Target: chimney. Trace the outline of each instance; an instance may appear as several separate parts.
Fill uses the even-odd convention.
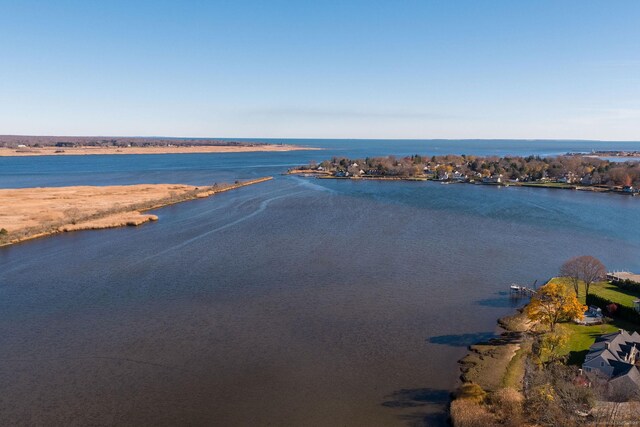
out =
[[[609,344],[609,342],[605,342],[605,349],[609,349],[610,342]]]

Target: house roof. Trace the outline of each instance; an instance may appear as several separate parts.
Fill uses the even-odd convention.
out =
[[[636,366],[627,364],[624,370],[617,374],[616,374],[614,370],[614,376],[610,381],[615,383],[624,380],[629,380],[633,382],[640,389],[640,372]]]
[[[637,332],[629,333],[623,330],[617,332],[603,335],[597,338],[595,342],[590,348],[585,359],[585,364],[598,357],[614,369],[611,376],[611,380],[626,376],[640,387],[640,373],[637,367],[631,363],[634,360],[629,360],[629,355],[640,351],[640,336]]]

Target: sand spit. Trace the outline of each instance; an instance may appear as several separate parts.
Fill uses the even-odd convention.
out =
[[[135,226],[158,219],[157,215],[143,213],[149,210],[193,199],[208,197],[218,193],[270,180],[272,176],[253,180],[238,182],[234,184],[217,184],[213,186],[200,187],[176,184],[150,184],[115,186],[82,186],[14,189],[0,189],[0,246],[7,245],[62,232],[130,226]]]
[[[128,155],[161,154],[215,153],[263,152],[280,152],[300,150],[318,150],[318,148],[306,147],[293,145],[267,144],[262,144],[258,145],[236,146],[235,145],[225,146],[161,146],[139,147],[95,147],[91,146],[71,147],[35,147],[11,148],[0,147],[0,157],[35,156],[87,155]]]

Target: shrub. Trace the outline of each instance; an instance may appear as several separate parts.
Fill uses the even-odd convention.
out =
[[[497,425],[497,418],[492,414],[481,404],[471,399],[460,398],[455,400],[451,404],[450,413],[452,421],[453,427],[488,427]]]
[[[465,383],[456,391],[455,395],[457,399],[463,399],[472,400],[479,403],[483,401],[487,395],[480,385],[474,383],[468,382],[470,383]]]
[[[503,425],[514,426],[521,426],[523,423],[523,396],[516,390],[512,388],[503,388],[493,393],[489,396],[489,400],[494,411]]]
[[[6,228],[1,228],[0,231],[0,236],[7,236],[8,234],[8,230],[4,229]]]
[[[635,292],[640,292],[640,283],[637,283],[632,281],[628,279],[626,279],[626,280],[618,282],[612,282],[613,284],[622,289],[623,289]]]
[[[640,324],[640,314],[633,308],[627,306],[615,304],[617,308],[614,313],[608,312],[612,317],[616,317],[633,323]],[[615,303],[609,300],[595,295],[589,294],[586,299],[587,305],[594,305],[599,307],[602,309],[606,309],[610,305]]]

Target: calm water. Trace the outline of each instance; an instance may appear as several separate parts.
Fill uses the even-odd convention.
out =
[[[272,182],[158,210],[159,222],[135,228],[72,233],[0,249],[0,424],[77,425],[372,425],[442,425],[443,410],[458,376],[456,361],[474,340],[494,334],[496,318],[511,311],[514,304],[504,292],[509,283],[541,281],[554,274],[566,257],[592,253],[613,269],[640,270],[640,198],[566,191],[410,182],[351,182],[279,176]],[[0,159],[0,187],[148,182],[210,183],[278,173],[292,165],[337,154],[360,155],[427,153],[512,154],[551,154],[587,149],[640,149],[640,143],[605,144],[570,142],[478,141],[302,141],[327,148],[324,152]]]

